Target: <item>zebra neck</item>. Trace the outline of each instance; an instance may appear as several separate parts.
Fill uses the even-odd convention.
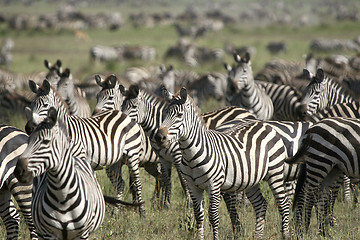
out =
[[[143,128],[146,134],[147,135],[151,138],[153,138],[159,127],[160,127],[163,116],[163,112],[164,108],[168,105],[163,101],[160,101],[160,99],[154,97],[149,95],[147,100],[145,104],[146,105],[146,109],[144,115],[145,115],[144,120],[140,124]]]
[[[62,203],[78,192],[79,188],[79,177],[76,170],[75,165],[75,159],[70,155],[71,151],[66,149],[65,154],[62,158],[61,165],[54,169],[46,172],[47,180],[47,193],[51,198],[56,199],[57,202]]]

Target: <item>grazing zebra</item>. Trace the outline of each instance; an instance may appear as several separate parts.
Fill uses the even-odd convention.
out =
[[[47,60],[45,58],[44,63],[45,66],[49,71],[46,76],[46,78],[50,83],[53,86],[57,86],[58,81],[60,80],[60,75],[58,74],[62,72],[62,64],[61,60],[58,59],[54,64],[52,64]]]
[[[34,183],[34,194],[32,200],[32,216],[37,230],[40,237],[44,239],[88,239],[89,235],[100,227],[105,214],[105,203],[101,188],[96,179],[95,174],[88,161],[83,158],[78,158],[73,155],[73,146],[71,142],[72,138],[68,133],[68,125],[61,120],[57,121],[57,113],[54,108],[50,108],[48,116],[29,137],[28,145],[26,149],[19,159],[16,166],[14,173],[20,182],[31,182],[34,177],[38,177]]]
[[[283,178],[284,159],[287,155],[282,141],[274,129],[260,121],[250,121],[243,126],[235,127],[225,132],[210,130],[206,128],[197,107],[187,93],[186,89],[182,88],[179,93],[175,95],[169,106],[165,110],[165,118],[154,138],[161,147],[167,147],[174,142],[178,142],[183,154],[183,160],[181,164],[181,171],[187,181],[192,198],[199,238],[203,240],[204,234],[203,226],[204,214],[203,190],[207,191],[209,195],[209,217],[213,230],[214,239],[218,239],[219,211],[220,192],[233,192],[241,190],[246,191],[247,197],[253,205],[256,215],[256,233],[258,238],[262,239],[267,204],[259,188],[259,183],[262,179],[267,181],[275,197],[282,220],[282,234],[285,239],[290,239],[289,226],[289,204],[285,194]]]
[[[235,67],[232,67],[227,64],[224,65],[228,72],[227,84],[226,105],[233,105],[243,107],[248,110],[255,115],[258,119],[263,120],[267,120],[272,118],[274,111],[274,107],[271,98],[267,95],[262,86],[256,83],[254,80],[249,53],[246,53],[244,57],[234,54],[234,58],[237,64]],[[236,92],[236,94],[232,93]]]
[[[75,86],[72,76],[69,69],[67,68],[66,67],[65,71],[60,74],[60,79],[57,84],[57,91],[59,92],[63,99],[67,104],[69,108],[70,114],[71,115],[82,117],[89,117],[91,116],[91,112],[90,107],[87,100],[85,92],[83,92],[80,88]]]
[[[142,203],[141,188],[141,184],[139,176],[139,160],[144,157],[144,148],[143,143],[145,143],[146,137],[139,125],[125,114],[118,111],[108,111],[97,114],[89,118],[83,118],[69,115],[67,106],[56,91],[46,79],[43,83],[41,87],[32,81],[29,82],[29,87],[37,96],[31,105],[31,108],[26,108],[28,120],[26,125],[26,129],[31,129],[36,126],[44,120],[50,107],[54,107],[58,112],[58,120],[63,122],[67,125],[68,133],[72,140],[74,145],[79,144],[83,146],[83,150],[86,155],[86,159],[96,171],[106,166],[108,171],[113,164],[117,164],[126,159],[134,186],[134,191],[135,197],[138,203]],[[144,216],[145,210],[143,204],[140,205],[140,214]],[[117,185],[118,197],[120,198],[123,194]],[[75,149],[74,156],[78,156],[79,152]],[[110,176],[110,180],[114,179]]]
[[[331,201],[330,197],[331,189],[338,184],[345,175],[351,178],[360,178],[359,168],[360,144],[360,120],[347,118],[327,118],[316,123],[305,133],[305,139],[296,155],[286,161],[290,163],[305,163],[305,174],[301,174],[298,183],[299,192],[297,200],[296,215],[296,226],[301,234],[302,230],[302,220],[304,211],[305,225],[306,231],[309,227],[311,214],[311,210],[316,200],[318,207],[318,216],[319,232],[325,236],[330,219],[329,215],[331,207]]]
[[[127,92],[123,86],[119,84],[115,76],[111,76],[103,80],[99,77],[97,77],[97,81],[103,89],[98,93],[95,111],[121,109],[141,125],[150,139],[153,139],[156,132],[161,123],[163,112],[168,103],[154,94],[138,88],[138,85],[132,85]],[[170,206],[171,184],[171,172],[172,164],[174,164],[179,175],[180,180],[185,193],[187,193],[187,189],[185,181],[182,177],[180,170],[181,152],[176,143],[169,149],[159,149],[157,145],[152,142],[152,146],[158,150],[162,167],[165,189],[165,193],[164,206]],[[229,120],[236,118],[250,118],[255,119],[254,116],[247,111],[237,107],[228,107],[226,108],[203,114],[204,120],[209,128],[213,128]]]
[[[311,76],[311,73],[307,72],[312,79],[306,89],[306,93],[305,94],[302,101],[303,107],[302,115],[310,115],[315,113],[322,109],[333,105],[339,103],[351,102],[356,101],[352,95],[348,93],[342,86],[330,78],[325,76],[323,70],[319,68],[317,71],[315,76]]]
[[[19,183],[13,172],[19,157],[27,147],[28,136],[22,131],[14,127],[7,125],[0,125],[0,201],[0,216],[6,228],[7,239],[17,239],[20,219],[20,216],[14,204],[12,197],[13,196],[16,201],[29,228],[31,239],[37,239],[37,234],[31,216],[31,206],[32,184],[27,184]]]

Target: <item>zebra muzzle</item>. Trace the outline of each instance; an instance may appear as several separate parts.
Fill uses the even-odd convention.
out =
[[[19,182],[24,183],[28,183],[32,181],[33,177],[31,172],[27,171],[28,159],[29,158],[20,158],[18,161],[14,170],[14,174],[16,178],[17,178]]]
[[[170,143],[167,137],[167,129],[165,128],[160,128],[156,134],[155,137],[154,136],[156,142],[159,147],[163,147],[167,148],[168,147]]]

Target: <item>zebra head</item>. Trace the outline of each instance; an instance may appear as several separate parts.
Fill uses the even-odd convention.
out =
[[[161,125],[155,136],[155,140],[159,146],[167,148],[174,142],[187,138],[191,131],[191,126],[197,121],[194,121],[193,116],[199,113],[191,97],[189,97],[185,88],[182,88],[179,92],[173,95],[170,93],[166,94],[169,98],[172,97],[169,105],[164,111],[164,117]]]
[[[34,129],[34,127],[40,124],[47,116],[50,107],[55,107],[57,110],[59,107],[59,102],[62,101],[60,96],[59,96],[54,88],[50,86],[50,82],[45,79],[40,87],[35,81],[29,80],[29,86],[32,91],[36,93],[36,97],[30,105],[30,106],[25,109],[26,116],[28,121],[26,125],[27,133],[29,134],[28,130]],[[63,106],[66,106],[65,102]],[[68,111],[68,109],[65,110]]]
[[[66,101],[66,100],[70,98],[71,97],[69,96],[74,94],[74,84],[72,76],[69,68],[67,68],[61,73],[60,74],[60,79],[57,83],[57,90],[60,95],[61,95],[62,99]]]
[[[239,92],[244,88],[253,82],[253,73],[250,59],[250,55],[247,51],[244,56],[240,57],[238,54],[234,54],[234,60],[236,61],[237,65],[233,67],[228,66],[230,65],[225,65],[226,70],[227,68],[228,74],[227,81],[228,85],[227,88],[232,90],[234,92]]]
[[[60,79],[60,74],[58,73],[62,72],[62,62],[58,59],[55,64],[52,64],[45,59],[44,62],[45,67],[49,70],[49,71],[46,76],[46,77],[52,86],[57,86],[57,84]]]
[[[328,78],[325,78],[323,70],[319,68],[317,71],[315,76],[311,75],[311,73],[304,69],[304,73],[311,77],[311,81],[305,90],[305,94],[302,101],[302,113],[303,117],[314,114],[319,111],[317,110],[323,109],[327,106],[328,102]]]
[[[160,65],[160,72],[158,76],[158,77],[162,82],[165,87],[171,91],[174,91],[175,89],[175,80],[176,82],[175,72],[173,67],[171,64],[170,66],[166,68],[164,65]]]
[[[66,125],[61,122],[57,122],[57,112],[54,108],[50,108],[46,118],[29,136],[28,142],[28,146],[20,157],[15,168],[14,173],[17,178],[20,182],[31,182],[34,177],[38,176],[46,171],[50,171],[56,168],[62,160],[62,149],[67,149],[70,139],[67,134]]]
[[[96,105],[93,113],[95,114],[101,111],[108,110],[121,110],[121,108],[123,101],[124,97],[125,96],[121,93],[126,91],[123,85],[121,85],[118,79],[115,75],[111,75],[103,79],[98,75],[96,75],[95,78],[97,84],[102,88],[98,94],[97,95],[97,103]]]
[[[123,112],[128,115],[131,119],[135,120],[137,123],[141,123],[145,120],[145,116],[147,111],[146,102],[143,95],[143,91],[139,89],[140,88],[136,85],[131,85],[128,90],[129,91],[123,92],[122,92],[125,97],[124,101],[122,105],[122,112]]]

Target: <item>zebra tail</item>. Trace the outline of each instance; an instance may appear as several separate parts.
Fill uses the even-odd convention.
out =
[[[103,195],[104,197],[105,202],[112,205],[116,206],[120,204],[121,205],[123,205],[129,207],[138,207],[144,204],[144,202],[138,203],[131,203],[121,200],[117,199],[114,197],[109,196],[105,195]]]
[[[306,139],[303,140],[300,147],[294,156],[286,158],[285,161],[286,163],[291,164],[295,164],[304,163],[304,159],[301,158],[305,155],[309,147],[309,144],[312,138],[310,135],[311,134],[308,134]]]
[[[300,163],[300,168],[299,173],[297,179],[297,180],[294,197],[293,198],[293,203],[292,210],[295,211],[298,201],[300,194],[302,194],[303,187],[306,177],[306,164],[302,163],[301,165]]]

